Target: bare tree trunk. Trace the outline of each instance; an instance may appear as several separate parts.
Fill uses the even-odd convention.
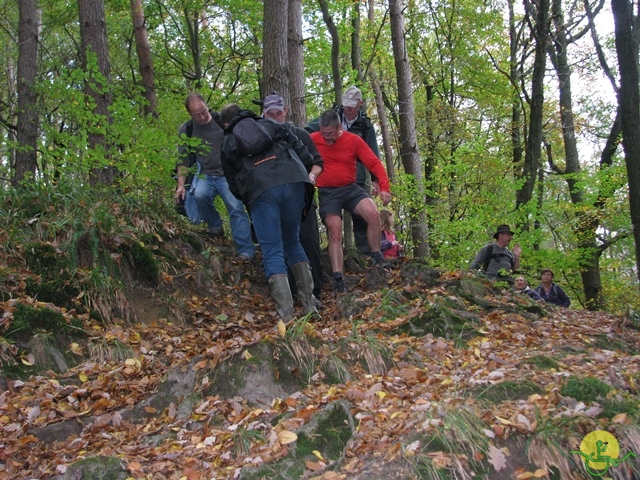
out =
[[[385,163],[388,176],[391,183],[395,183],[395,172],[394,159],[391,144],[391,136],[389,128],[389,122],[385,108],[382,89],[374,66],[372,66],[368,74],[369,79],[375,97],[376,109],[378,116],[380,129],[380,133],[382,137],[383,149],[385,159]],[[375,12],[373,0],[369,0],[368,13],[368,19],[372,24],[375,20]]]
[[[38,130],[38,119],[36,107],[36,94],[33,88],[33,84],[36,78],[38,46],[38,21],[37,0],[23,0],[19,2],[19,53],[17,75],[17,88],[18,98],[17,139],[19,146],[16,153],[15,175],[13,181],[15,185],[29,177],[34,178],[37,164],[36,150]]]
[[[288,0],[288,39],[287,43],[288,47],[289,73],[290,94],[289,109],[289,120],[296,125],[301,127],[307,124],[305,93],[304,58],[302,24],[302,0]]]
[[[415,177],[419,198],[424,198],[424,189],[415,126],[415,115],[412,91],[412,77],[408,54],[405,48],[405,39],[403,6],[401,0],[389,0],[390,10],[390,21],[392,44],[398,89],[398,103],[400,123],[400,153],[405,172]],[[422,206],[424,202],[420,201],[410,209],[412,238],[414,242],[414,257],[429,257],[429,248],[426,211]]]
[[[524,182],[522,186],[516,193],[516,208],[523,206],[531,200],[538,170],[540,166],[540,159],[542,139],[543,112],[544,102],[544,81],[548,35],[549,31],[548,23],[549,17],[549,0],[540,0],[537,4],[537,12],[535,26],[535,54],[532,78],[532,87],[529,129],[527,140],[524,163],[522,171]],[[531,3],[526,3],[529,16],[533,16],[533,7]]]
[[[86,95],[91,97],[96,106],[93,111],[94,119],[90,122],[88,136],[90,147],[94,156],[91,179],[91,184],[111,184],[114,177],[114,168],[106,164],[109,158],[108,146],[105,133],[110,122],[109,110],[112,99],[110,88],[110,67],[107,43],[107,34],[103,0],[78,0],[83,67],[87,71],[92,72],[85,86]],[[95,54],[99,76],[92,71],[90,58]],[[96,161],[104,163],[98,167],[94,165]]]
[[[199,35],[200,31],[200,13],[197,11],[191,13],[186,7],[183,12],[188,33],[187,46],[191,54],[193,62],[193,71],[182,70],[186,80],[193,82],[196,89],[200,89],[202,85],[203,71],[201,57],[201,52]]]
[[[549,154],[549,165],[566,179],[572,204],[583,205],[584,193],[578,181],[581,170],[575,132],[575,122],[573,114],[571,74],[571,70],[568,59],[568,52],[569,44],[562,6],[562,2],[558,0],[552,0],[552,18],[554,27],[553,44],[549,48],[549,54],[556,71],[558,79],[560,115],[563,136],[564,154],[566,167],[562,170],[555,166]],[[585,204],[579,211],[575,229],[578,245],[583,254],[581,269],[581,275],[586,307],[591,310],[600,310],[604,305],[604,300],[600,275],[599,264],[601,252],[596,240],[596,232],[599,225],[599,211]]]
[[[637,21],[633,14],[632,5],[628,0],[612,0],[612,10],[614,18],[615,43],[620,74],[620,88],[618,94],[618,102],[621,113],[621,127],[629,187],[629,199],[632,228],[635,243],[636,265],[636,274],[640,280],[640,93],[638,88],[640,77],[638,70],[638,49],[634,39],[638,32],[634,28]]]
[[[510,49],[510,80],[513,90],[512,117],[511,128],[512,157],[514,166],[516,166],[516,176],[518,176],[518,171],[522,161],[523,153],[522,134],[523,124],[522,117],[523,109],[519,89],[521,78],[518,59],[518,52],[520,41],[520,36],[516,24],[516,19],[514,9],[514,0],[508,1],[509,13]]]
[[[332,66],[332,75],[334,82],[335,95],[334,100],[336,105],[340,105],[342,94],[342,80],[340,72],[339,54],[340,52],[340,39],[338,30],[328,10],[328,5],[326,0],[318,0],[323,15],[323,19],[331,36],[332,42],[331,58]]]
[[[154,80],[154,74],[152,57],[145,23],[144,8],[141,0],[130,0],[134,33],[136,44],[136,49],[144,93],[147,103],[144,107],[144,115],[150,115],[157,117],[157,101]]]
[[[288,0],[264,0],[263,43],[263,68],[262,89],[263,97],[274,92],[282,96],[286,105],[290,105],[289,64],[288,45],[287,38],[288,28],[287,24],[288,20]]]

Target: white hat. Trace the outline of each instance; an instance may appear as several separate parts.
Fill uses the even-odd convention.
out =
[[[359,103],[362,99],[362,94],[360,90],[355,86],[350,86],[344,93],[342,97],[342,106],[347,107],[357,107]]]

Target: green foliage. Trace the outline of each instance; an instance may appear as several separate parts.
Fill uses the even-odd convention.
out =
[[[584,377],[582,378],[570,376],[560,390],[560,394],[566,397],[573,398],[578,401],[589,403],[596,401],[600,401],[606,397],[612,389],[612,387],[605,383],[603,381],[593,377]]]
[[[159,201],[152,189],[148,195],[136,190],[128,192],[116,189],[96,189],[64,181],[56,185],[39,182],[4,192],[5,208],[0,211],[0,227],[8,235],[0,247],[1,254],[24,264],[33,274],[26,279],[26,293],[40,300],[81,312],[92,311],[94,317],[107,321],[116,316],[128,317],[128,307],[124,294],[125,270],[130,270],[140,278],[153,284],[157,282],[160,268],[152,246],[162,241],[162,229],[163,219],[175,213],[165,197]],[[140,238],[145,238],[150,244],[142,244]]]
[[[544,355],[537,355],[527,359],[522,362],[527,363],[532,365],[540,369],[547,370],[552,369],[557,370],[558,366],[557,362],[552,358],[548,356]]]
[[[6,338],[29,338],[39,331],[57,333],[70,331],[70,327],[66,322],[62,314],[49,308],[36,308],[18,302],[13,312],[13,318],[6,334]]]
[[[526,380],[520,381],[506,381],[484,387],[478,387],[473,390],[472,397],[495,404],[499,404],[508,400],[526,400],[530,395],[543,393],[543,390],[535,384]]]
[[[136,275],[154,285],[156,285],[158,281],[159,268],[157,260],[150,250],[144,245],[138,242],[133,242],[128,249],[124,248],[124,249],[129,255],[132,266]]]
[[[295,453],[298,458],[303,458],[313,455],[313,452],[317,450],[326,458],[332,460],[337,460],[341,455],[346,445],[352,434],[349,418],[343,406],[339,404],[334,404],[333,406],[327,407],[327,411],[323,412],[322,418],[318,422],[313,435],[305,433],[299,433]]]

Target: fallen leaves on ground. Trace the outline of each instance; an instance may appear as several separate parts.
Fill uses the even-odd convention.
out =
[[[162,318],[147,324],[100,325],[88,319],[85,327],[95,338],[115,339],[128,349],[128,358],[84,361],[63,374],[49,373],[24,380],[10,380],[10,389],[0,395],[0,478],[49,478],[79,458],[96,455],[116,456],[124,461],[132,478],[200,479],[235,477],[244,465],[258,465],[284,457],[297,437],[295,430],[307,422],[313,413],[329,402],[344,398],[350,402],[357,427],[340,471],[319,473],[315,478],[334,479],[347,478],[362,467],[362,459],[369,455],[389,462],[414,456],[421,450],[420,441],[403,442],[413,434],[440,427],[442,420],[430,413],[437,409],[470,408],[487,424],[483,432],[491,443],[518,431],[526,436],[536,431],[540,416],[595,416],[588,406],[563,401],[557,392],[562,381],[568,375],[590,376],[602,379],[622,392],[638,392],[640,356],[593,346],[596,338],[624,338],[631,344],[640,345],[639,332],[622,327],[621,318],[589,311],[553,309],[547,317],[532,322],[505,308],[480,313],[479,335],[458,348],[453,341],[431,335],[380,334],[375,337],[393,354],[394,366],[382,375],[372,375],[360,368],[353,369],[351,382],[329,386],[318,379],[299,394],[259,410],[242,399],[204,398],[184,420],[173,404],[161,412],[147,405],[148,421],[139,425],[123,419],[122,411],[144,402],[165,378],[169,369],[182,368],[200,354],[196,369],[210,369],[236,354],[249,355],[246,348],[264,339],[278,340],[287,334],[283,323],[276,320],[269,297],[247,292],[247,285],[217,286],[213,295],[192,298],[189,302],[191,324],[170,323]],[[352,330],[388,332],[422,311],[431,299],[451,295],[442,287],[418,287],[424,290],[405,318],[382,319],[381,312],[370,308],[362,318],[340,318],[332,295],[324,298],[323,320],[315,320],[306,334],[334,343],[352,334]],[[525,378],[540,386],[543,393],[500,404],[489,412],[461,393],[465,390]],[[81,434],[69,436],[67,440],[46,445],[31,433],[34,429],[71,419],[79,421]],[[552,355],[561,348],[571,353],[562,356],[557,369],[534,369],[525,361],[537,355]],[[497,472],[505,468],[508,455],[492,443],[487,454],[488,461]],[[446,452],[430,452],[430,460],[441,469],[464,460]],[[305,463],[310,477],[327,466],[320,452]],[[540,469],[532,472],[519,471],[517,478],[543,478],[547,471]],[[297,414],[273,426],[268,420],[288,410]],[[404,285],[394,276],[392,287],[418,289]],[[78,357],[84,353],[77,343],[70,348]],[[622,423],[631,421],[622,413],[612,421]],[[382,293],[365,293],[376,303]],[[247,432],[259,432],[257,436],[243,436]],[[193,428],[193,422],[199,422],[205,427]],[[484,456],[480,451],[474,453],[477,460]]]

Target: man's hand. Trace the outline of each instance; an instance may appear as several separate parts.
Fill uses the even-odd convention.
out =
[[[372,190],[371,194],[373,198],[374,197],[377,196],[380,192],[380,187],[378,182],[376,181],[372,181]]]
[[[520,245],[519,244],[515,244],[512,250],[514,257],[519,258],[521,254],[522,250]]]
[[[385,206],[390,203],[390,202],[392,198],[391,193],[387,192],[380,192],[380,196],[382,201],[383,206]]]
[[[184,200],[186,195],[186,191],[184,187],[185,186],[178,186],[175,192],[174,196],[174,200],[176,204],[179,204],[181,200]]]

